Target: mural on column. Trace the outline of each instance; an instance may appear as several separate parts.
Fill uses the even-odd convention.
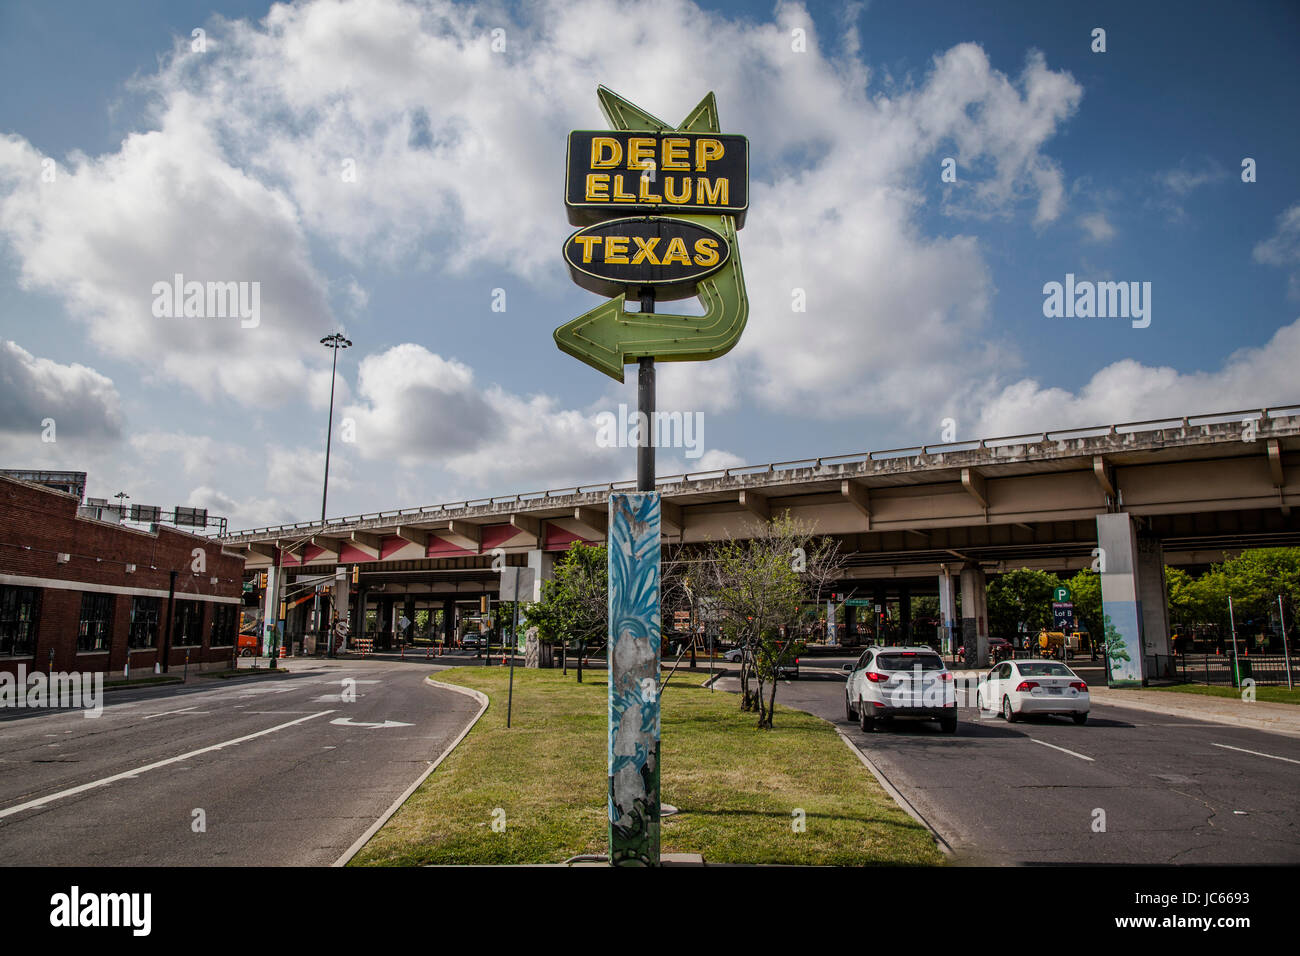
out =
[[[1130,515],[1123,513],[1097,515],[1103,617],[1105,633],[1105,651],[1108,667],[1108,682],[1111,687],[1133,686],[1142,684],[1142,635],[1140,627],[1140,606],[1137,588],[1134,531]]]
[[[658,493],[611,493],[609,501],[608,544],[609,611],[608,615],[609,663],[608,813],[611,865],[653,866],[659,864],[660,788],[659,746],[660,736],[658,685],[660,654],[660,505]]]

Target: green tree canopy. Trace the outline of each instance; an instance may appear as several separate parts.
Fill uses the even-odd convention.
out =
[[[993,580],[987,587],[987,602],[990,634],[1014,639],[1021,632],[1036,633],[1052,624],[1051,600],[1053,589],[1061,583],[1056,575],[1046,571],[1022,568],[1004,574]]]
[[[607,637],[608,591],[607,553],[605,545],[595,546],[573,542],[567,552],[555,563],[553,579],[542,582],[542,600],[524,607],[524,619],[528,626],[538,626],[540,639],[547,641],[584,641],[588,643],[599,643]]]

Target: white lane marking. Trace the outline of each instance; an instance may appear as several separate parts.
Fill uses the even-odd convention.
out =
[[[1221,748],[1249,754],[1296,764],[1300,764],[1300,760],[1264,753],[1237,747],[1216,743],[1211,744]]]
[[[1095,762],[1094,758],[1083,755],[1068,749],[1039,740],[1035,738],[1030,738],[1033,742],[1062,752],[1083,760],[1090,762]]]
[[[195,711],[197,705],[195,705],[190,707],[167,712],[162,712],[153,714],[145,715],[143,719],[151,719],[155,717],[166,716],[175,714],[188,713]],[[199,712],[205,714],[208,712]]]
[[[333,710],[325,710],[280,725],[163,760],[61,791],[18,805],[0,810],[0,819],[31,809],[35,809],[60,799],[114,783],[121,780],[133,778],[147,772],[203,754],[239,744],[333,712]]]
[[[414,724],[390,720],[386,720],[382,722],[359,722],[347,717],[333,719],[330,723],[334,725],[353,727],[372,728],[380,728],[407,727],[412,726]]]

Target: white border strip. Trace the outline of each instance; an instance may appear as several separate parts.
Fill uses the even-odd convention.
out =
[[[480,704],[480,709],[462,731],[412,784],[407,790],[398,797],[379,819],[375,821],[351,847],[330,866],[335,867],[345,866],[423,783],[464,738],[476,724],[489,705],[489,698],[481,692],[468,688],[436,681],[431,677],[426,677],[424,682],[431,686],[447,689],[475,698]]]

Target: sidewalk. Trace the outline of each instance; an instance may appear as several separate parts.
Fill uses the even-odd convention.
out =
[[[1089,681],[1089,692],[1093,705],[1122,707],[1203,722],[1217,723],[1296,737],[1300,737],[1300,706],[1296,705],[1215,697],[1171,691],[1156,691],[1137,689],[1114,689]],[[953,672],[959,687],[973,687],[984,672],[971,670],[958,670]]]
[[[1215,697],[1169,691],[1154,691],[1135,689],[1112,689],[1094,685],[1089,688],[1092,702],[1096,704],[1124,707],[1178,717],[1253,729],[1300,738],[1300,706],[1296,705]]]

